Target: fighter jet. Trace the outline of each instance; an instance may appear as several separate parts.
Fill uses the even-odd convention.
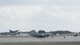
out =
[[[31,30],[29,34],[33,37],[42,38],[49,37],[49,34],[44,31],[40,30],[39,32],[38,30],[38,34],[35,30],[32,30],[32,32]]]
[[[4,32],[0,34],[2,35],[15,35],[19,34],[18,30],[15,31],[9,30],[9,32]]]
[[[18,33],[19,30],[14,30],[16,31],[9,30],[10,33]]]
[[[74,37],[77,37],[78,35],[79,34],[75,34]]]

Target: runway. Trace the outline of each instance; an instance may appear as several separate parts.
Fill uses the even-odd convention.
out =
[[[4,37],[0,37],[0,43],[11,43],[16,42],[14,43],[18,42],[16,43],[21,42],[80,42],[80,36],[75,37],[73,36],[67,36],[64,38],[63,36],[59,36],[55,37],[57,36],[51,37],[42,38],[30,37],[17,37],[13,36],[15,37],[9,36],[8,37],[6,36]]]
[[[32,42],[33,43],[29,42],[27,43],[0,43],[0,45],[80,45],[80,42],[69,42],[63,43],[59,43],[47,42],[37,42],[39,43],[35,42],[34,43]]]
[[[65,36],[65,38],[62,36],[58,36],[50,37],[42,38],[28,37],[23,37],[19,36],[21,37],[16,36],[18,37],[12,36],[14,37],[10,36],[3,36],[5,37],[0,37],[0,45],[80,45],[80,36],[75,37],[73,36]]]

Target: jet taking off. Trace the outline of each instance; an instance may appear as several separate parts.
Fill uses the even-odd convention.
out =
[[[40,38],[44,38],[49,36],[49,34],[42,30],[38,31],[38,33],[34,30],[32,30],[29,34],[34,37]]]

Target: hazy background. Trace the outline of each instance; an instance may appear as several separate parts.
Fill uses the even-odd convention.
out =
[[[17,29],[23,31],[28,31],[33,30],[33,29],[37,31],[40,30],[52,31],[59,30],[67,30],[77,32],[79,32],[80,28],[80,0],[0,0],[0,32],[7,31],[10,29],[15,30]]]

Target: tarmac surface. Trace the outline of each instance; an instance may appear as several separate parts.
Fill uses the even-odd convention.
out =
[[[1,36],[0,37],[0,45],[80,45],[80,36],[75,37],[73,36],[65,36],[65,38],[62,36],[58,36],[50,37],[42,38],[28,37],[20,37],[16,36],[18,37],[12,36],[3,36],[5,37]]]
[[[65,36],[65,38],[62,36],[57,36],[51,37],[41,38],[31,37],[27,37],[21,36],[23,37],[18,37],[12,36],[14,37],[10,36],[6,36],[4,37],[0,37],[0,43],[4,43],[2,42],[7,43],[9,43],[18,42],[16,43],[21,42],[80,42],[80,36],[75,37],[73,36]]]
[[[39,43],[35,42],[33,43],[29,42],[31,43],[0,43],[0,45],[80,45],[80,42],[71,42],[63,43],[59,43],[47,42],[37,42]]]

